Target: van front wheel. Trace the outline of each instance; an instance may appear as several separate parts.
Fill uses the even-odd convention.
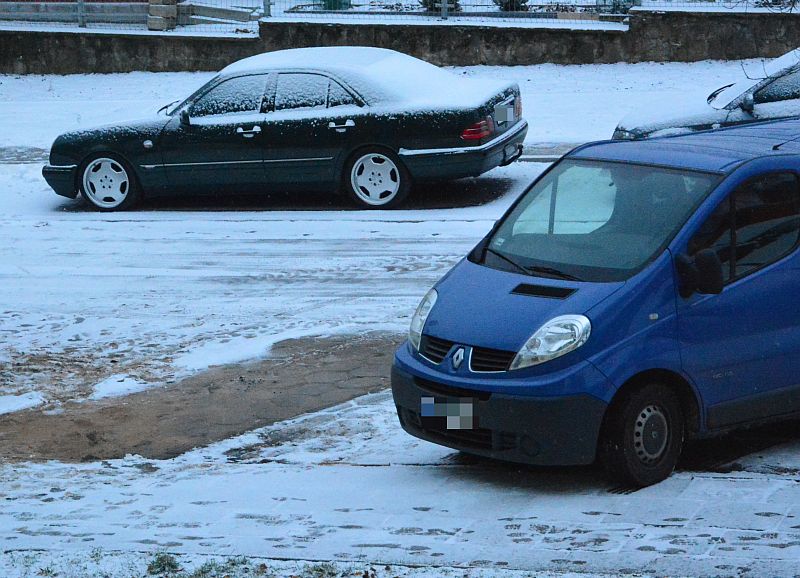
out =
[[[648,486],[666,479],[675,468],[682,449],[684,434],[684,418],[678,398],[672,388],[659,384],[650,384],[630,392],[624,393],[622,398],[612,404],[605,422],[601,442],[601,458],[610,477],[624,484],[638,486]]]

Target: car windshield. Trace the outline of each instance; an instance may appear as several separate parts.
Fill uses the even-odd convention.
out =
[[[479,261],[490,267],[521,272],[536,276],[602,282],[624,280],[640,270],[661,252],[693,211],[720,179],[720,175],[617,162],[564,160],[533,185],[487,240]]]

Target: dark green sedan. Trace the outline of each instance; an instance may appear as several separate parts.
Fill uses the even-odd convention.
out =
[[[254,56],[230,65],[184,101],[163,108],[154,118],[62,134],[54,143],[42,174],[57,194],[73,198],[80,194],[95,209],[106,211],[129,209],[144,197],[213,192],[343,190],[360,208],[392,208],[404,202],[414,182],[476,176],[498,166],[509,164],[520,156],[528,125],[522,117],[519,87],[515,84],[461,77],[412,57],[391,50],[357,47],[291,49]]]

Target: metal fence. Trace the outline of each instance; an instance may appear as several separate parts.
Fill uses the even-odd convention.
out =
[[[543,0],[120,0],[96,2],[85,0],[60,0],[40,2],[24,2],[0,0],[0,27],[31,28],[56,27],[61,28],[123,30],[159,30],[180,33],[213,33],[247,35],[258,34],[258,21],[312,20],[331,22],[397,22],[423,24],[469,24],[507,26],[625,29],[627,13],[633,8],[663,10],[761,12],[782,12],[793,11],[798,0]]]

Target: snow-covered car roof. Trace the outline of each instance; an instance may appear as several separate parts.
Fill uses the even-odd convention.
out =
[[[402,103],[419,108],[454,108],[479,106],[498,92],[512,85],[492,80],[464,78],[421,60],[393,50],[370,47],[314,47],[284,50],[260,54],[236,62],[221,70],[222,75],[236,74],[268,70],[297,69],[319,70],[329,72],[343,79],[370,104],[385,103]]]
[[[795,49],[779,57],[767,62],[762,62],[757,70],[750,70],[746,72],[749,77],[735,83],[719,92],[709,103],[713,108],[722,109],[728,106],[748,91],[765,80],[779,74],[788,69],[800,64],[800,49]]]

